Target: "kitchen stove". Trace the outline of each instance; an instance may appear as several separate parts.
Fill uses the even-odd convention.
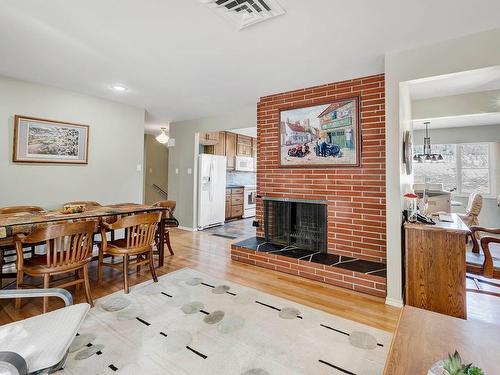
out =
[[[256,185],[244,185],[244,207],[243,218],[255,217],[256,213]]]

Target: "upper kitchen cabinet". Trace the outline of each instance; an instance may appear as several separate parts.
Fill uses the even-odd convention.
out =
[[[214,154],[216,155],[225,156],[226,154],[226,133],[224,132],[219,132],[218,141],[213,147],[214,147]]]
[[[241,135],[237,135],[237,151],[236,155],[239,156],[252,157],[252,138],[248,136]]]
[[[216,145],[219,141],[219,132],[206,132],[204,133],[200,133],[200,138],[199,143],[202,145],[207,146]]]
[[[225,152],[227,160],[227,169],[230,170],[234,170],[235,168],[235,158],[237,151],[237,135],[234,133],[226,132],[225,137]]]
[[[226,133],[224,132],[219,132],[218,135],[218,141],[216,144],[212,145],[206,145],[204,148],[204,152],[208,154],[210,154],[224,156],[226,155]]]

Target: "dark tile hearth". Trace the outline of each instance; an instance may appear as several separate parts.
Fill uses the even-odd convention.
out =
[[[271,252],[272,254],[287,257],[304,260],[306,261],[310,261],[310,259],[316,252],[308,250],[301,249],[293,247],[286,247],[281,250],[273,251]]]
[[[386,277],[386,264],[372,261],[326,253],[320,253],[291,246],[277,245],[266,242],[264,238],[260,237],[252,237],[245,240],[232,244],[235,246],[252,250],[259,252],[270,253],[277,255],[330,266],[334,266],[343,269],[360,273],[369,274],[375,276]]]
[[[362,273],[366,273],[370,274],[375,271],[385,270],[387,265],[380,263],[360,259],[350,258],[355,260],[337,264],[335,265],[338,267]],[[342,257],[345,258],[347,257]]]
[[[338,263],[341,257],[341,256],[333,254],[324,253],[320,253],[320,254],[313,255],[312,259],[309,261],[326,265],[332,265]]]

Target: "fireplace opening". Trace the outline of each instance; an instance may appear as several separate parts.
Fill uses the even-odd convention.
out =
[[[266,241],[277,245],[294,246],[303,249],[327,253],[327,207],[326,202],[322,201],[298,200],[274,198],[263,198],[264,210],[264,229]]]

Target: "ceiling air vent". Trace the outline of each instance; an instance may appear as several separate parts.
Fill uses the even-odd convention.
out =
[[[203,3],[213,9],[227,19],[228,19],[240,29],[242,29],[249,26],[281,15],[285,13],[284,9],[280,6],[276,0],[199,0]]]

